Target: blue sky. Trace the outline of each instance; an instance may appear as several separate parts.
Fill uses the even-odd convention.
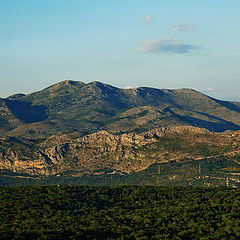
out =
[[[0,97],[4,97],[17,92],[29,93],[38,90],[65,79],[78,80],[88,82],[97,80],[120,87],[132,87],[147,86],[159,88],[194,88],[211,96],[227,100],[240,100],[240,43],[240,13],[240,0],[203,0],[199,1],[187,0],[115,0],[14,0],[8,1],[0,0],[0,79],[1,83]]]

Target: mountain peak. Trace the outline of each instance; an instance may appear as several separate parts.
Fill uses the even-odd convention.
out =
[[[184,88],[182,89],[160,89],[148,87],[144,87],[129,89],[122,89],[97,81],[86,83],[80,81],[64,80],[40,91],[25,95],[14,95],[8,102],[7,108],[2,105],[3,110],[0,114],[0,133],[6,133],[14,135],[29,136],[49,135],[61,132],[81,132],[92,133],[101,130],[106,130],[112,133],[125,132],[139,132],[159,127],[184,126],[195,126],[205,128],[211,131],[215,131],[236,130],[240,129],[240,103],[224,102],[207,96],[193,89]],[[8,109],[12,113],[11,117],[5,113]]]
[[[55,84],[54,84],[47,88],[58,88],[64,86],[81,86],[85,85],[85,83],[81,81],[65,80],[59,82]]]
[[[93,81],[88,83],[85,85],[90,85],[95,86],[101,88],[106,88],[104,87],[109,88],[117,88],[113,86],[109,84],[108,84],[98,81]]]
[[[67,94],[70,90],[70,92],[75,91],[79,89],[85,85],[85,83],[80,81],[66,80],[64,80],[50,86],[42,90],[42,92],[49,92],[51,94],[55,93],[58,94]]]

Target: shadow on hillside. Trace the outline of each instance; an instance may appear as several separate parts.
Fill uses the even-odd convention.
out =
[[[210,119],[209,121],[205,120],[200,119],[196,117],[184,116],[180,115],[176,113],[169,107],[168,107],[164,110],[169,112],[173,115],[180,120],[185,122],[191,125],[196,127],[205,128],[213,132],[222,132],[228,130],[234,130],[232,131],[240,130],[240,126],[235,124],[231,122],[218,117],[212,116],[208,114],[200,112],[193,112],[195,113],[209,118]],[[211,119],[214,121],[210,121]]]
[[[240,107],[235,104],[231,102],[218,100],[217,99],[213,99],[214,101],[227,108],[238,113],[240,113]]]
[[[209,131],[216,132],[222,132],[228,130],[234,130],[232,131],[240,130],[240,126],[233,123],[220,118],[214,117],[210,115],[203,113],[198,113],[200,114],[208,117],[218,121],[219,122],[213,122],[205,120],[200,119],[193,117],[183,116],[185,117],[180,116],[182,119],[190,123],[192,126],[201,127],[208,129]]]
[[[26,102],[14,100],[5,99],[4,101],[9,109],[15,117],[25,123],[30,123],[39,122],[44,120],[47,119],[47,112],[46,114],[47,107],[42,105],[38,105],[34,106],[30,105],[33,103],[29,102]]]

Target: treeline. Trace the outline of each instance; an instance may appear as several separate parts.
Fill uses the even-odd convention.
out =
[[[93,187],[56,185],[54,186],[0,187],[0,239],[4,240],[11,239],[46,239],[92,239],[120,239],[138,239],[163,239],[167,240],[182,239],[191,240],[195,239],[206,240],[240,239],[240,190],[227,188],[195,188],[173,187],[146,187],[132,186],[110,187]]]

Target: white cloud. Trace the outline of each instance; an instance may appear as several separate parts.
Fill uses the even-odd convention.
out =
[[[189,44],[179,42],[174,40],[165,39],[161,39],[159,40],[151,40],[147,41],[140,46],[138,50],[139,52],[143,52],[147,53],[152,52],[174,52],[172,53],[182,54],[187,53],[199,47]]]
[[[144,17],[144,22],[147,23],[151,23],[153,20],[154,19],[153,16],[148,15]]]
[[[123,89],[134,89],[134,87],[130,85],[123,87]]]
[[[208,87],[210,88],[205,89],[208,91],[214,91],[214,88]]]
[[[228,98],[227,94],[220,89],[216,89],[211,87],[208,87],[204,90],[202,90],[204,93],[212,97],[219,99],[228,99]]]
[[[171,30],[174,32],[178,32],[189,31],[193,31],[194,29],[191,25],[185,24],[177,24],[173,26]]]

